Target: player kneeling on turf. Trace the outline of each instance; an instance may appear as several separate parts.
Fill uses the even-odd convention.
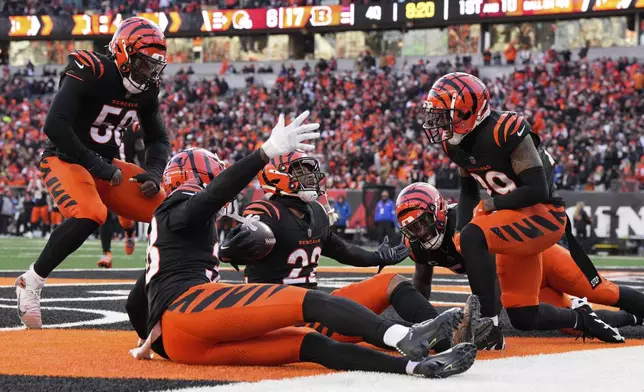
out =
[[[470,343],[463,343],[437,356],[427,357],[428,351],[436,341],[449,338],[464,315],[459,308],[444,313],[432,321],[406,327],[384,319],[353,301],[316,291],[276,284],[251,284],[233,285],[218,283],[218,260],[213,254],[212,246],[217,238],[215,226],[217,212],[249,183],[271,158],[298,149],[312,149],[313,145],[301,144],[304,140],[318,138],[318,124],[300,125],[308,117],[306,111],[286,127],[282,117],[261,149],[251,154],[225,170],[217,156],[201,149],[183,151],[171,159],[164,173],[164,183],[169,195],[155,213],[151,223],[146,272],[138,281],[128,300],[128,312],[139,337],[144,330],[148,338],[142,346],[130,352],[137,358],[150,358],[152,349],[159,354],[176,362],[205,365],[275,365],[296,362],[314,362],[333,369],[375,371],[433,377],[445,377],[466,371],[474,361],[477,349]],[[396,348],[406,359],[355,345],[336,342],[308,328],[291,326],[305,322],[320,322],[344,334],[364,337],[365,341]],[[142,304],[141,315],[150,310],[147,320],[142,320],[132,308],[133,304]],[[253,226],[251,218],[246,224]]]

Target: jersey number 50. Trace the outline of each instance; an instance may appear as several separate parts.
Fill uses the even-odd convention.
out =
[[[135,110],[129,110],[122,115],[124,109],[104,104],[102,110],[94,121],[90,130],[90,134],[93,141],[100,144],[106,144],[114,137],[114,142],[117,146],[121,146],[121,134],[122,130],[128,127],[133,121],[137,119],[137,114]]]

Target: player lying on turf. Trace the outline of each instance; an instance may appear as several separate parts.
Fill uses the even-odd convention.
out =
[[[594,315],[615,328],[633,325],[641,325],[644,317],[644,294],[625,286],[619,286],[602,277],[602,283],[593,289],[567,250],[559,245],[555,245],[542,252],[543,268],[540,284],[539,301],[560,308],[574,308],[576,313],[575,324],[567,326],[591,336],[599,334],[596,330],[605,328]],[[415,287],[429,299],[431,292],[431,284],[434,266],[446,267],[458,274],[468,273],[462,256],[456,248],[452,239],[455,233],[458,208],[456,204],[448,205],[439,191],[428,183],[418,182],[405,187],[398,196],[396,203],[396,210],[398,221],[405,238],[405,243],[412,249],[411,257],[415,263],[415,272],[412,280]],[[485,345],[480,345],[478,349],[502,349],[504,345],[504,338],[501,330],[498,326],[498,317],[494,317],[496,326],[488,337]],[[593,313],[585,301],[573,305],[569,295],[587,299],[591,302],[621,308],[626,311],[597,310]],[[481,309],[485,313],[500,312],[501,298],[497,289],[497,294],[492,294],[496,299],[496,306],[492,309]]]
[[[563,199],[557,195],[552,178],[552,159],[543,149],[539,150],[540,140],[524,117],[516,113],[492,110],[489,105],[489,93],[485,85],[476,77],[463,73],[450,73],[438,79],[431,89],[424,104],[425,120],[423,127],[432,143],[441,143],[445,154],[460,167],[461,182],[455,240],[456,249],[460,249],[472,292],[480,297],[485,316],[494,317],[500,309],[495,309],[497,280],[497,268],[502,302],[514,327],[521,330],[547,330],[578,327],[579,313],[584,314],[584,329],[605,342],[624,342],[623,337],[596,317],[589,306],[582,306],[575,310],[560,308],[539,302],[542,274],[542,253],[558,242],[565,231],[572,256],[592,287],[597,287],[602,279],[571,233],[571,227],[565,212]],[[485,188],[492,197],[480,202],[479,184]]]
[[[19,317],[28,328],[40,328],[42,324],[40,305],[40,293],[49,274],[83,243],[106,219],[108,209],[122,217],[136,221],[150,222],[155,209],[166,197],[159,184],[169,153],[169,141],[161,118],[158,99],[160,75],[166,64],[166,40],[161,29],[153,23],[143,18],[133,17],[122,22],[110,42],[108,55],[82,50],[70,54],[67,65],[61,76],[59,89],[52,102],[43,129],[48,138],[40,165],[42,178],[65,219],[52,233],[40,256],[27,272],[16,280]],[[145,171],[137,166],[117,159],[123,130],[137,117],[143,130],[146,150]]]
[[[184,151],[172,158],[164,172],[164,184],[170,192],[168,197],[155,212],[151,225],[145,278],[145,287],[138,283],[128,299],[128,312],[138,335],[149,334],[144,344],[131,352],[137,359],[149,358],[151,348],[161,355],[176,362],[206,365],[275,365],[296,362],[314,362],[333,369],[346,370],[363,370],[433,377],[443,377],[463,372],[471,366],[477,353],[473,343],[463,343],[439,355],[427,357],[428,350],[438,340],[450,337],[453,329],[463,318],[463,311],[456,308],[443,314],[432,321],[406,327],[384,319],[355,302],[318,291],[277,284],[251,284],[233,285],[218,283],[218,260],[213,254],[213,245],[217,240],[216,214],[246,186],[271,158],[296,149],[313,149],[301,141],[319,137],[318,124],[300,125],[307,116],[307,111],[285,128],[282,115],[267,142],[258,150],[224,170],[222,162],[214,155],[202,149]],[[364,337],[366,341],[395,348],[407,357],[403,358],[351,344],[337,342],[309,328],[292,326],[299,323],[320,321],[334,329],[348,335]],[[140,317],[148,308],[149,302],[149,317],[144,321]]]
[[[233,229],[219,247],[218,255],[221,261],[236,265],[245,264],[244,274],[248,283],[269,283],[293,285],[308,288],[317,288],[316,269],[320,256],[330,257],[342,264],[360,267],[394,265],[409,257],[409,249],[402,244],[391,248],[387,239],[373,252],[345,242],[331,230],[327,211],[317,200],[323,193],[321,186],[325,176],[320,171],[318,161],[302,152],[294,152],[274,158],[258,175],[260,186],[271,198],[249,204],[243,212],[244,216],[254,215],[259,217],[259,222],[264,223],[261,230],[251,231],[247,226],[241,225]],[[439,313],[413,286],[410,281],[399,275],[391,273],[382,273],[368,279],[334,290],[331,295],[348,298],[381,315],[390,305],[409,325],[435,318]],[[490,320],[478,320],[477,309],[467,309],[468,320],[463,326],[473,323],[479,337],[484,337],[492,326]],[[310,322],[309,326],[337,340],[347,342],[359,342],[359,337],[343,336],[323,325]],[[457,343],[465,339],[465,334],[458,333]],[[450,347],[442,344],[437,347],[439,351]],[[469,320],[470,315],[475,319]]]

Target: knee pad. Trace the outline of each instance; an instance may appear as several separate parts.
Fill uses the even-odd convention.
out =
[[[537,324],[537,320],[539,311],[539,305],[535,306],[528,306],[524,307],[510,308],[506,309],[508,316],[513,327],[519,330],[524,331],[530,331],[535,329]]]

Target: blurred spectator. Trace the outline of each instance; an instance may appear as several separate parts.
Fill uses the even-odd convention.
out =
[[[332,228],[339,236],[346,239],[345,232],[347,227],[348,221],[351,215],[351,208],[349,204],[343,195],[339,195],[333,207],[335,211],[338,215],[338,219],[335,224]]]
[[[592,220],[587,214],[584,209],[585,205],[583,202],[578,202],[575,208],[575,212],[573,214],[574,226],[576,233],[576,238],[587,253],[591,250],[593,245],[591,240],[592,224]]]
[[[517,50],[513,44],[513,42],[509,42],[507,45],[506,49],[504,51],[504,55],[506,60],[506,64],[511,65],[515,64],[515,60],[517,55]]]
[[[394,243],[396,238],[395,229],[396,222],[395,203],[390,199],[388,191],[384,190],[381,193],[381,199],[377,202],[374,220],[376,225],[377,235],[377,242],[382,242],[386,235],[389,239],[390,243]]]

